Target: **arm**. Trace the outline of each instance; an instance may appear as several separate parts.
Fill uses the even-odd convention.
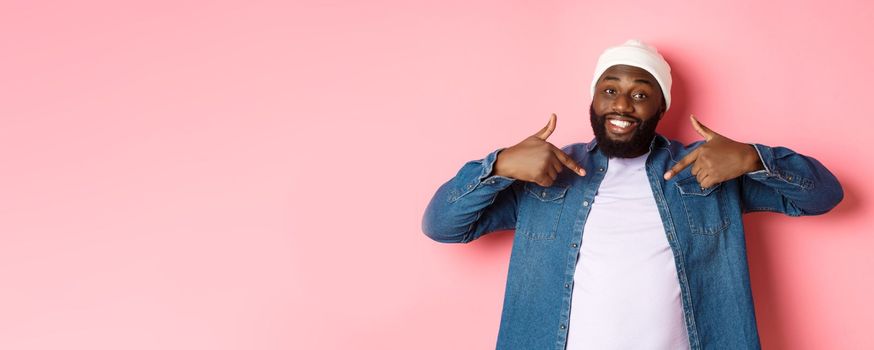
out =
[[[504,148],[489,153],[484,159],[467,162],[452,179],[440,186],[432,198],[425,211],[422,221],[422,230],[427,236],[436,241],[446,243],[466,243],[474,240],[489,232],[514,228],[516,223],[517,186],[512,186],[516,181],[512,178],[494,175],[493,169],[498,155]]]
[[[670,179],[688,166],[692,165],[691,174],[696,177],[702,188],[707,188],[721,182],[736,179],[740,180],[742,208],[743,212],[762,211],[772,211],[794,216],[823,214],[837,205],[843,199],[843,191],[835,176],[816,160],[783,147],[770,147],[759,144],[747,144],[734,141],[711,130],[690,116],[691,123],[695,130],[705,138],[705,142],[687,155],[665,173],[665,180]]]
[[[497,149],[481,160],[471,161],[464,165],[455,177],[440,187],[427,206],[422,223],[422,229],[425,234],[436,241],[450,243],[467,243],[493,231],[515,228],[519,194],[525,181],[534,182],[546,187],[550,187],[565,166],[581,176],[585,175],[585,170],[569,156],[546,140],[555,129],[557,116],[552,114],[547,125],[537,132],[512,147]]]
[[[762,170],[746,174],[740,179],[744,212],[765,211],[780,212],[791,216],[814,215],[826,213],[836,206],[843,199],[843,190],[835,176],[818,161],[814,158],[802,155],[783,147],[771,147],[759,144],[753,144],[764,167]]]

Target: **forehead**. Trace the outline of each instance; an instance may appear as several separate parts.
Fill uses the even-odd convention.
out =
[[[638,67],[626,65],[614,65],[605,70],[598,81],[599,84],[608,81],[633,82],[641,83],[650,85],[653,87],[659,87],[657,80],[647,71]]]

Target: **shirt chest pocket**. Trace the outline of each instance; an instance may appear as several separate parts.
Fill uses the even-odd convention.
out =
[[[721,183],[705,189],[701,188],[696,178],[693,176],[679,180],[675,184],[679,191],[690,229],[693,234],[714,235],[725,229],[729,226],[728,216],[726,212],[726,198]]]
[[[531,182],[527,182],[524,187],[524,195],[519,208],[520,212],[517,230],[517,234],[521,234],[531,240],[551,240],[555,239],[557,230],[564,206],[568,186],[558,184],[548,187],[544,187]]]

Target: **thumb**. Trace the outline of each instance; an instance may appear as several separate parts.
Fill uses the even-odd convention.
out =
[[[540,138],[541,140],[545,140],[551,135],[554,130],[556,126],[557,117],[554,113],[550,115],[550,119],[547,125],[539,131],[532,136]]]
[[[690,119],[693,127],[700,136],[704,137],[705,141],[709,141],[713,138],[718,134],[714,132],[710,129],[699,122],[694,116],[695,115],[690,115]]]

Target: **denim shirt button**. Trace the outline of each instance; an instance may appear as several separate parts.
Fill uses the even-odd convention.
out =
[[[566,283],[564,286],[565,288],[569,288],[570,285]]]
[[[561,325],[560,326],[560,327],[562,330],[566,328],[567,327],[563,324]]]
[[[600,172],[604,172],[604,168],[602,167],[597,170]]]
[[[578,244],[577,246],[577,243],[572,243],[571,246],[573,248],[577,248]]]
[[[588,201],[584,201],[583,204],[584,208],[585,207],[589,205],[589,202]]]

